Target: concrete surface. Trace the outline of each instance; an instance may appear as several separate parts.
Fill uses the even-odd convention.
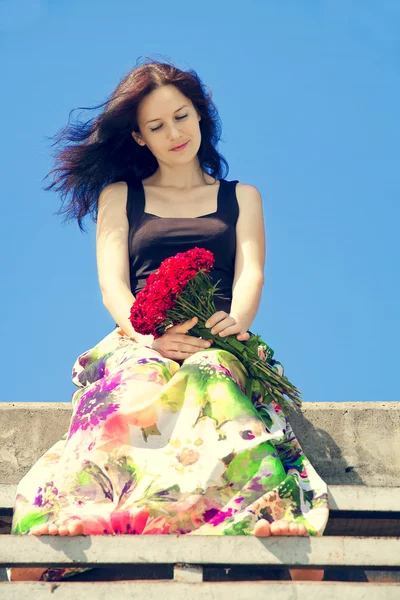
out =
[[[111,598],[115,600],[131,600],[139,598],[153,599],[161,597],[165,600],[207,600],[211,598],[221,600],[229,600],[233,597],[237,600],[247,600],[252,597],[261,600],[269,600],[274,597],[283,600],[307,600],[315,598],[319,600],[341,600],[349,598],[353,600],[398,600],[400,593],[400,584],[396,583],[389,584],[375,583],[299,582],[267,581],[209,582],[195,584],[169,581],[151,582],[121,581],[119,582],[98,582],[94,583],[64,582],[49,584],[45,582],[13,582],[12,585],[0,584],[0,593],[2,600],[38,600],[55,597],[59,600],[69,600],[73,597],[89,600],[103,600]]]
[[[138,564],[153,564],[232,565],[246,564],[250,565],[328,567],[365,567],[400,568],[400,537],[304,536],[272,536],[260,538],[253,535],[194,535],[192,531],[189,535],[152,535],[150,544],[148,535],[101,535],[51,536],[47,544],[41,536],[29,535],[5,535],[4,544],[0,546],[0,565],[13,567],[51,565],[55,567],[67,567],[104,566]]]
[[[400,402],[309,403],[305,402],[301,411],[292,411],[290,422],[307,456],[317,471],[329,485],[360,485],[394,487],[400,486]],[[0,483],[16,484],[35,462],[68,430],[71,416],[71,403],[21,403],[0,403]]]

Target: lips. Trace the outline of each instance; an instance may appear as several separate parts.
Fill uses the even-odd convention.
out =
[[[171,149],[171,151],[180,150],[178,149],[183,149],[188,143],[188,141],[183,144],[178,146]]]

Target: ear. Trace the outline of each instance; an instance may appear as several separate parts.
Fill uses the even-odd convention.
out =
[[[146,145],[144,141],[142,139],[141,135],[138,133],[133,131],[131,134],[135,142],[136,141],[139,145],[143,146]]]

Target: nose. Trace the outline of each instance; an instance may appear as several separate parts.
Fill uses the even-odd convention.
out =
[[[181,137],[181,133],[179,128],[179,124],[175,123],[169,127],[169,136],[170,140],[173,140]]]

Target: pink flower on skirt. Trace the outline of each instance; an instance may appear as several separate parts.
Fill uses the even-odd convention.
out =
[[[125,416],[117,413],[109,416],[103,425],[100,439],[97,443],[97,448],[107,452],[119,446],[124,445],[129,443],[130,435],[130,431],[129,424]]]
[[[117,511],[119,510],[112,511],[109,516],[105,518],[99,515],[87,516],[82,517],[82,521],[84,525],[84,535],[121,534],[141,534],[147,523],[150,513],[148,509],[142,508],[143,509]]]

